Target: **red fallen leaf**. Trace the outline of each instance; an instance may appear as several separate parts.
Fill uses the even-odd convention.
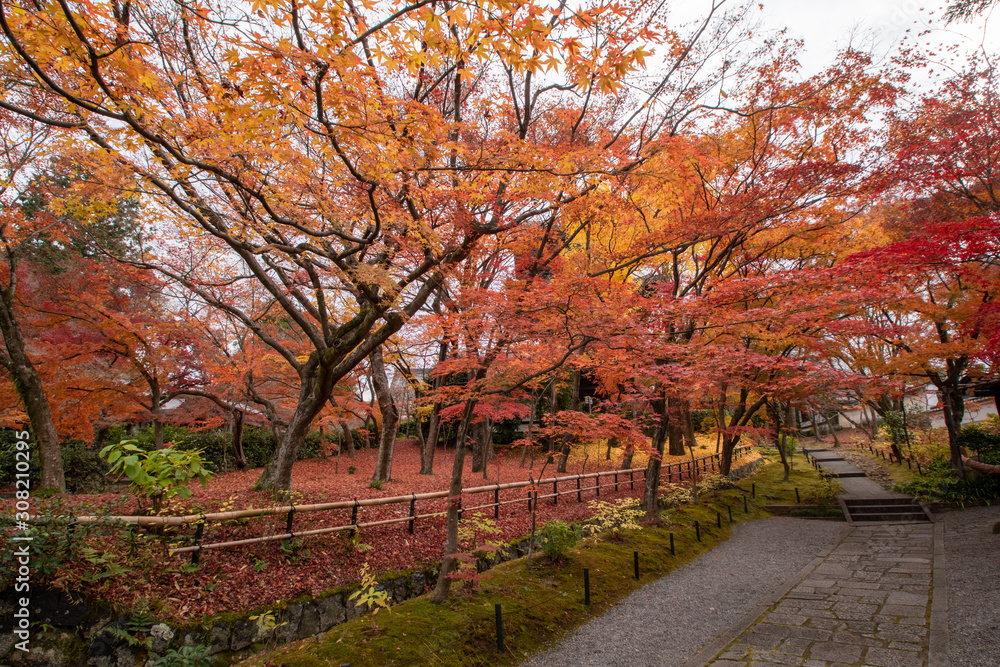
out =
[[[407,534],[407,523],[366,528],[361,531],[361,541],[373,549],[359,554],[342,535],[303,538],[293,555],[283,552],[279,541],[201,553],[199,573],[167,573],[187,561],[166,555],[165,547],[153,554],[148,565],[134,577],[107,579],[105,598],[127,607],[142,594],[174,598],[183,612],[175,610],[170,620],[182,620],[228,612],[246,612],[303,594],[316,595],[331,588],[355,583],[361,564],[367,561],[375,572],[414,570],[436,566],[442,557],[445,533],[444,516],[417,520],[414,535]],[[347,465],[342,459],[339,474],[334,474],[335,461],[316,458],[295,463],[293,486],[301,495],[301,504],[345,499],[381,497],[441,490],[442,479],[420,474],[419,448],[397,448],[393,465],[393,480],[376,489],[367,488],[375,462],[376,450],[359,450],[350,464],[356,467],[355,475],[346,474]],[[197,487],[180,512],[214,511],[227,502],[235,508],[265,507],[273,502],[267,494],[251,491],[261,470],[247,470],[217,475],[206,488]],[[203,536],[203,544],[283,532],[286,516],[282,515],[207,527]],[[499,520],[493,521],[501,532],[490,539],[507,543],[530,533],[530,517],[524,504],[503,505]],[[538,524],[557,518],[571,523],[590,517],[589,496],[579,504],[571,494],[556,505],[541,503],[538,507]],[[295,514],[293,527],[297,530],[348,524],[350,510]],[[519,455],[500,456],[500,466],[491,464],[489,484],[526,480],[531,471],[518,466]],[[100,494],[65,498],[69,512],[96,514],[95,507],[83,508],[84,503],[109,507],[121,498],[117,494]],[[362,508],[358,519],[372,521],[400,516],[398,506]],[[601,500],[641,494],[639,484],[631,495],[626,485],[616,494],[612,488],[601,488]],[[444,510],[444,499],[418,502],[418,513]],[[440,470],[450,470],[453,450],[439,450],[436,463]],[[588,472],[617,467],[621,462],[614,460],[588,463]],[[113,507],[115,515],[133,511],[134,500]],[[484,485],[481,475],[469,473],[466,483],[469,487]],[[501,501],[520,497],[521,489],[501,491]],[[132,583],[140,576],[147,581],[141,590]],[[205,583],[221,582],[212,592],[204,590]],[[254,567],[258,560],[267,563],[260,573]],[[484,514],[492,520],[492,510]]]

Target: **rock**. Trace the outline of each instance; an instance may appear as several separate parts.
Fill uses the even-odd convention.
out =
[[[15,643],[15,635],[8,633],[0,634],[0,662],[8,658],[12,651]]]
[[[90,640],[102,632],[112,621],[112,616],[106,614],[99,617],[99,619],[92,625],[84,630],[83,634],[84,640]]]
[[[238,651],[248,647],[254,643],[258,629],[257,622],[245,619],[241,619],[234,622],[230,642],[230,649],[233,651]]]
[[[149,633],[152,640],[151,649],[153,652],[162,653],[168,648],[175,635],[172,629],[166,623],[159,623],[150,628]]]
[[[393,581],[393,594],[394,602],[398,603],[408,599],[408,592],[407,581],[405,577],[399,577]]]
[[[135,661],[135,656],[131,647],[125,646],[121,646],[115,650],[115,665],[118,667],[134,667]],[[65,664],[63,663],[49,663],[52,664]]]
[[[346,621],[346,609],[340,594],[332,594],[319,601],[318,608],[320,616],[319,629],[320,632],[325,632],[335,625]]]
[[[418,596],[423,594],[426,590],[427,583],[425,574],[422,572],[414,572],[411,577],[411,584],[410,588],[413,596]]]
[[[230,623],[220,623],[212,626],[209,637],[209,647],[210,645],[209,655],[214,655],[221,652],[229,650],[232,629]]]
[[[267,623],[264,618],[258,618],[254,621],[250,621],[254,624],[254,632],[253,643],[263,642],[271,639],[274,634],[274,628],[269,629],[266,627]]]
[[[114,639],[109,633],[103,632],[94,637],[90,644],[89,654],[88,658],[93,659],[111,656]]]
[[[301,618],[296,635],[296,639],[301,639],[315,635],[320,632],[320,615],[316,604],[305,604],[302,611]]]
[[[281,615],[279,620],[279,624],[275,631],[275,637],[281,643],[289,642],[295,639],[302,616],[303,608],[303,604],[291,603]]]
[[[349,595],[345,597],[346,615],[348,621],[353,620],[363,614],[365,610],[365,606],[356,604],[358,599],[351,600]]]

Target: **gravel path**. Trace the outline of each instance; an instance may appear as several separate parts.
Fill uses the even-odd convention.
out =
[[[1000,507],[994,506],[947,512],[938,515],[938,520],[945,522],[945,542],[946,566],[949,577],[948,606],[950,645],[950,664],[956,667],[993,667],[1000,664],[1000,607],[997,596],[1000,589],[1000,534],[992,533],[992,525],[1000,520]]]
[[[607,667],[680,665],[710,641],[733,626],[766,596],[787,582],[816,556],[828,552],[850,529],[845,523],[777,517],[736,525],[731,538],[710,552],[656,582],[645,586],[602,616],[584,625],[554,648],[537,656],[525,664],[540,667]]]

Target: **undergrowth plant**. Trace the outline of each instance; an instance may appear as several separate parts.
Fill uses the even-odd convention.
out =
[[[100,456],[109,462],[112,474],[124,474],[131,480],[133,492],[151,502],[150,512],[155,515],[161,511],[164,501],[176,496],[186,499],[191,496],[190,483],[196,480],[205,486],[212,476],[204,466],[200,450],[183,451],[169,445],[159,450],[146,451],[136,445],[135,440],[124,440],[116,444],[109,445],[101,450]]]
[[[177,649],[168,649],[165,654],[151,663],[151,667],[209,667],[211,664],[211,647],[206,645],[197,645],[193,646],[183,646]]]
[[[542,528],[540,532],[541,542],[541,548],[550,561],[555,562],[562,560],[579,539],[579,532],[571,525],[559,520],[549,520]]]
[[[468,545],[468,551],[454,555],[457,562],[456,568],[446,576],[455,579],[460,579],[464,581],[464,587],[467,592],[472,591],[481,576],[478,571],[478,555],[496,551],[504,547],[506,543],[488,540],[490,536],[499,535],[502,531],[496,525],[493,520],[479,513],[469,514],[460,521],[458,531],[460,544]]]
[[[589,524],[584,528],[591,534],[606,533],[608,538],[612,540],[618,540],[622,539],[626,530],[638,530],[642,528],[641,521],[645,513],[636,499],[622,498],[609,501],[590,501],[589,506],[594,513]]]
[[[366,606],[371,613],[370,619],[373,631],[377,632],[379,628],[376,619],[377,614],[383,610],[391,612],[389,601],[390,596],[386,590],[377,590],[377,582],[374,574],[370,572],[369,564],[364,562],[360,571],[361,588],[349,596],[349,601],[355,601],[357,607]]]
[[[915,496],[920,499],[958,503],[962,507],[970,504],[989,503],[1000,501],[1000,477],[970,474],[967,480],[960,479],[947,459],[939,459],[928,464],[924,470],[925,474],[911,481],[894,485],[891,490]]]

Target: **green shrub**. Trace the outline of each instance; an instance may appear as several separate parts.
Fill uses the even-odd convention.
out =
[[[966,480],[959,478],[948,459],[940,459],[932,462],[924,468],[924,475],[909,482],[893,485],[892,490],[926,500],[952,502],[962,505],[1000,500],[1000,476],[977,475]]]
[[[994,415],[991,419],[985,422],[974,423],[963,426],[957,440],[958,446],[966,448],[969,454],[976,455],[985,463],[1000,464],[1000,423]]]
[[[540,547],[544,554],[553,562],[563,559],[570,548],[572,548],[579,539],[579,533],[574,527],[560,520],[550,520],[539,530],[539,535],[542,541]]]
[[[518,430],[521,424],[521,418],[514,418],[494,423],[493,439],[494,445],[510,445],[516,440],[521,437]]]
[[[111,474],[124,473],[132,482],[132,486],[135,493],[150,500],[152,514],[158,514],[164,501],[176,495],[188,499],[191,494],[189,486],[191,482],[197,480],[205,487],[212,474],[206,469],[198,451],[185,451],[171,447],[160,450],[146,451],[136,445],[134,441],[125,440],[115,445],[110,445],[101,450],[100,454],[112,465]]]

